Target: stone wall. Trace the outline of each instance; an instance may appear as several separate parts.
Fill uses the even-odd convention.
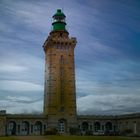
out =
[[[124,115],[118,116],[117,121],[118,127],[120,131],[120,133],[125,133],[125,131],[130,131],[128,130],[133,131],[131,132],[135,135],[139,135],[140,137],[140,114],[138,113],[136,114]]]
[[[4,115],[0,115],[0,136],[1,136],[5,135],[6,123],[6,116]]]

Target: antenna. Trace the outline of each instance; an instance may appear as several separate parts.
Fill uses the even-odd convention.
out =
[[[62,7],[62,11],[64,12],[64,7]]]
[[[64,13],[64,0],[62,0],[62,10]]]

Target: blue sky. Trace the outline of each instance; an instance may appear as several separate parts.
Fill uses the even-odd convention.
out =
[[[55,0],[23,0],[1,0],[0,3],[0,110],[6,109],[8,113],[41,113],[43,108],[44,72],[44,54],[42,46],[51,29],[52,16],[58,8],[62,8],[67,18],[67,28],[71,37],[76,37],[78,42],[75,51],[76,77],[77,106],[78,114],[122,114],[140,112],[140,0],[73,0],[69,1],[63,0],[59,1]]]

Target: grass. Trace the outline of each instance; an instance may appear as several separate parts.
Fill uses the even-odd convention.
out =
[[[48,138],[50,140],[139,140],[136,138],[132,138],[124,137],[110,136],[47,136],[46,139]]]
[[[127,138],[129,137],[124,137],[110,136],[46,136],[42,139],[45,140],[43,139],[50,140],[140,140],[140,138],[129,138],[131,137]],[[18,138],[6,137],[0,137],[0,140],[20,140]],[[42,140],[38,137],[39,139],[37,140]],[[26,137],[24,137],[25,139],[26,140]]]
[[[0,140],[17,140],[11,137],[0,137]]]

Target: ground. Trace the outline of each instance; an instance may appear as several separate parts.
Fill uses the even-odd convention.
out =
[[[109,136],[111,137],[103,136],[19,136],[15,137],[0,137],[0,140],[140,140],[140,138],[120,137],[115,137]]]

